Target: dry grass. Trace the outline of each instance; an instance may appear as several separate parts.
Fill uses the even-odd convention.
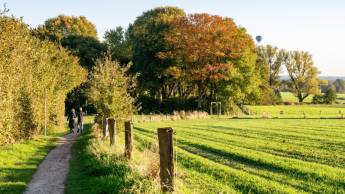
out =
[[[209,116],[207,112],[201,111],[174,111],[173,114],[167,115],[160,114],[150,115],[141,115],[135,116],[133,120],[135,123],[152,122],[169,121],[186,120],[197,119],[201,119],[208,118]]]

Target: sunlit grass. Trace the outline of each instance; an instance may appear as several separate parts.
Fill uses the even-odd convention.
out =
[[[178,180],[183,183],[183,189],[200,193],[290,193],[345,193],[345,147],[345,136],[343,128],[345,120],[314,120],[286,119],[274,120],[216,119],[208,120],[174,121],[142,123],[136,126],[135,131],[136,142],[137,146],[154,144],[156,140],[156,128],[171,126],[176,132],[175,138],[176,142],[177,166]]]
[[[36,172],[38,166],[53,147],[54,147],[58,137],[63,135],[67,132],[66,128],[56,128],[48,130],[48,136],[38,136],[34,139],[15,144],[8,145],[0,147],[0,193],[23,193],[28,183],[31,179],[32,175]]]

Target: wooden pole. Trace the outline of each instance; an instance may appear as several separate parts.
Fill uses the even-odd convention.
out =
[[[174,161],[173,140],[173,129],[171,128],[159,128],[157,129],[159,145],[160,165],[160,173],[161,187],[163,192],[173,192],[174,190]]]
[[[132,147],[132,131],[133,125],[131,121],[126,121],[125,124],[125,156],[127,159],[131,159]]]
[[[111,118],[108,119],[109,131],[110,141],[110,145],[114,145],[115,141],[116,131],[116,124],[115,119]]]
[[[103,117],[102,124],[103,134],[103,138],[107,136],[108,132],[107,134],[108,128],[108,119],[105,117]]]
[[[45,88],[44,93],[44,133],[46,137],[47,135],[47,108],[46,104],[47,98],[46,100],[47,96],[47,92]]]

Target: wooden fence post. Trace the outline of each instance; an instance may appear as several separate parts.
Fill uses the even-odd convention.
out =
[[[173,192],[174,190],[174,161],[173,140],[173,129],[171,128],[159,128],[157,129],[159,145],[160,165],[160,176],[162,191],[165,192]]]
[[[109,131],[110,141],[110,145],[114,145],[116,136],[116,124],[115,119],[111,118],[109,120],[108,118]]]
[[[107,136],[108,136],[108,119],[105,117],[103,117],[102,124],[103,134],[103,138]]]
[[[127,159],[131,159],[132,147],[132,131],[133,125],[131,121],[126,121],[125,124],[125,156]]]

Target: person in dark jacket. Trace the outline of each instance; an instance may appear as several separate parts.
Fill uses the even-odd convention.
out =
[[[78,129],[77,133],[79,133],[79,130],[81,134],[83,131],[83,112],[81,106],[77,115],[78,121]]]
[[[67,120],[69,121],[68,127],[69,126],[71,134],[73,131],[74,133],[75,124],[75,120],[76,116],[75,111],[76,110],[72,109],[68,116]]]

